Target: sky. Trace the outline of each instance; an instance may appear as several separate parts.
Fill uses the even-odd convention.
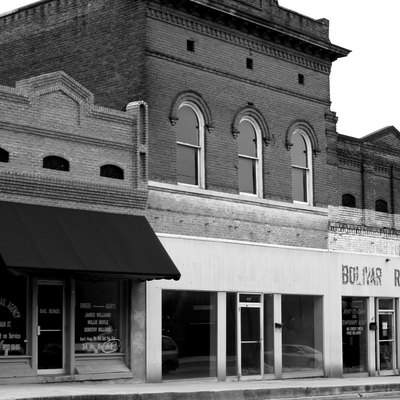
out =
[[[387,126],[394,125],[400,132],[400,53],[398,43],[400,36],[397,26],[400,13],[400,0],[325,0],[279,0],[280,6],[290,9],[315,19],[326,18],[330,21],[330,39],[333,44],[343,47],[352,51],[347,57],[339,59],[333,63],[330,80],[331,84],[331,109],[337,113],[338,118],[337,131],[341,134],[357,137],[361,137]],[[0,14],[33,2],[31,0],[0,0]]]

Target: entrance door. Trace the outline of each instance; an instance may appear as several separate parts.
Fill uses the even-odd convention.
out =
[[[64,372],[64,285],[60,282],[52,283],[38,283],[37,318],[38,323],[37,330],[37,363],[38,373],[49,374]]]
[[[396,353],[396,328],[394,306],[394,299],[378,299],[378,323],[377,348],[377,361],[378,371],[380,375],[391,374],[395,373],[397,368]]]
[[[237,328],[238,334],[238,374],[241,379],[251,378],[263,376],[263,325],[262,298],[262,294],[244,294],[238,293],[238,324]]]

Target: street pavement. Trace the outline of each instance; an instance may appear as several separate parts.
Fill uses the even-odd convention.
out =
[[[260,381],[220,382],[207,380],[179,381],[173,381],[153,384],[118,382],[53,383],[37,384],[0,385],[0,400],[42,399],[47,400],[53,399],[60,400],[241,400],[308,399],[330,400],[337,399],[343,400],[364,398],[375,399],[400,399],[400,376],[381,377],[317,378]]]

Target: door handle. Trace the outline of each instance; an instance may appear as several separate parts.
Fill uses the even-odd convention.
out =
[[[37,335],[40,336],[41,332],[40,326],[37,326]]]

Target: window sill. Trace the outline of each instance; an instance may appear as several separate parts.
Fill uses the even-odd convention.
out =
[[[294,203],[265,199],[261,198],[256,195],[246,194],[236,194],[220,192],[210,190],[202,189],[197,186],[181,184],[172,184],[155,181],[149,181],[148,186],[149,190],[185,195],[191,195],[208,199],[242,203],[264,207],[282,209],[316,214],[326,216],[328,215],[328,207],[325,208],[312,206],[305,203]]]

